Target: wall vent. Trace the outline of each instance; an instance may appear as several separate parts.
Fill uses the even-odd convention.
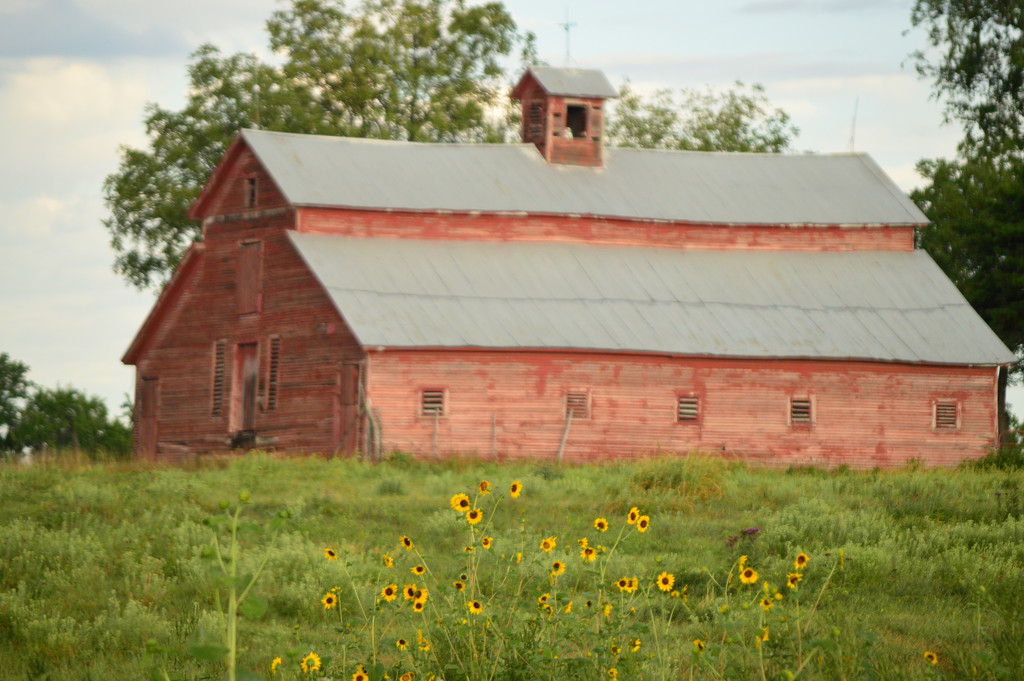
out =
[[[680,422],[689,423],[698,422],[700,414],[700,405],[699,398],[694,396],[678,397],[677,414],[677,420]]]
[[[278,394],[279,376],[281,345],[281,339],[278,335],[270,338],[269,360],[268,365],[267,396],[267,403],[266,407],[267,411],[272,411],[276,410]]]
[[[222,339],[214,342],[213,349],[213,362],[212,379],[211,402],[211,416],[217,417],[222,416],[225,380],[225,363],[226,341]]]
[[[423,390],[421,393],[421,416],[445,416],[445,390]]]
[[[565,419],[571,418],[574,420],[585,419],[590,419],[590,400],[588,392],[570,392],[566,394],[565,407]]]
[[[958,403],[955,401],[937,401],[934,406],[934,424],[937,429],[957,429],[959,426],[959,414]]]
[[[811,425],[813,421],[812,404],[811,400],[803,398],[799,399],[791,399],[790,412],[791,425]]]

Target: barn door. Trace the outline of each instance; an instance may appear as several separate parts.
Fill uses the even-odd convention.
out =
[[[237,346],[234,381],[232,399],[232,430],[247,432],[254,430],[257,404],[259,359],[257,343],[242,343]]]
[[[337,452],[349,454],[354,452],[358,449],[360,392],[361,388],[361,365],[356,362],[344,362],[339,366],[336,388],[333,398],[333,449]]]
[[[137,416],[138,420],[137,433],[137,457],[155,462],[157,453],[158,418],[159,414],[159,399],[158,379],[154,377],[148,378],[144,377],[140,382],[139,388]]]

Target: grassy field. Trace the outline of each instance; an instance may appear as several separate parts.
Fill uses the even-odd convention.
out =
[[[556,467],[547,463],[492,464],[462,461],[423,465],[398,456],[376,467],[351,460],[287,459],[252,455],[197,470],[160,469],[126,464],[0,466],[0,679],[341,679],[357,681],[568,679],[1019,679],[1024,665],[1024,621],[1018,604],[1024,590],[1024,470],[1010,467],[882,471],[763,470],[697,456],[588,467]],[[479,518],[456,509],[460,493]],[[634,507],[640,523],[627,522]]]

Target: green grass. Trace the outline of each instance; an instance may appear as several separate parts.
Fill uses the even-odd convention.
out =
[[[372,679],[415,671],[417,679],[607,679],[610,666],[624,679],[1015,679],[1024,667],[1024,623],[1016,607],[1024,586],[1024,470],[1006,463],[957,469],[877,471],[764,470],[704,457],[661,458],[640,463],[560,468],[548,463],[491,464],[468,461],[422,464],[400,456],[376,467],[355,461],[253,455],[185,470],[122,464],[0,466],[0,679],[221,679],[227,595],[232,589],[212,551],[214,535],[224,556],[230,548],[228,515],[238,510],[239,574],[253,574],[266,560],[237,629],[238,678],[268,677],[271,659],[284,658],[275,678],[351,678],[362,662]],[[417,582],[431,590],[425,614],[412,614],[409,602],[377,602],[381,586]],[[485,512],[485,522],[472,528],[447,502],[457,492],[467,492]],[[797,591],[784,586],[800,551],[812,557]],[[623,521],[633,505],[651,517],[651,529],[641,535]],[[653,583],[662,572],[671,573],[687,601],[658,592]],[[739,584],[736,567],[742,555],[761,577],[752,587]],[[758,605],[765,580],[784,596],[767,612]],[[578,538],[606,549],[593,564],[582,563]],[[303,675],[297,663],[314,650],[324,667]],[[641,586],[634,594],[619,593],[614,581],[635,575]],[[341,606],[325,611],[320,599],[335,586]],[[567,564],[566,573],[553,581],[547,576],[555,558]],[[515,501],[506,494],[511,481],[521,479],[525,492]],[[557,535],[557,550],[545,555],[538,542]],[[607,518],[612,528],[603,535],[592,528],[595,517]],[[479,598],[485,613],[470,615],[463,602]],[[417,629],[432,643],[429,654],[417,651]],[[478,497],[479,481],[494,482],[495,494]],[[401,549],[399,536],[411,536],[417,551]],[[428,566],[424,579],[409,574],[414,563]],[[458,593],[450,584],[465,575],[469,590]],[[268,528],[282,514],[289,517],[276,535]],[[393,643],[400,636],[413,644],[403,653]],[[340,561],[325,560],[325,546],[338,551]],[[479,548],[483,535],[494,537],[492,550]],[[923,652],[937,652],[940,664],[928,664]],[[397,562],[389,571],[381,561],[387,553]],[[547,592],[550,613],[537,604]]]

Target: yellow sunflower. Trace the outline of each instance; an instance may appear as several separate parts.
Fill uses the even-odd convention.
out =
[[[556,537],[552,536],[544,539],[540,542],[540,549],[548,553],[549,553],[555,549],[557,545]]]
[[[740,573],[740,579],[745,584],[754,584],[758,581],[759,575],[753,568],[745,567]]]
[[[411,539],[407,536],[402,535],[399,540],[401,545],[407,550],[413,550],[413,543]]]
[[[423,612],[425,608],[425,602],[420,600],[415,600],[413,603],[413,611],[417,613]]]
[[[513,498],[518,498],[522,491],[522,485],[521,481],[517,480],[512,482],[510,486],[510,496]]]
[[[616,586],[617,586],[621,592],[628,592],[630,584],[630,579],[625,577],[620,579],[616,582]]]
[[[396,598],[398,593],[398,589],[397,585],[392,583],[387,585],[383,587],[380,594],[382,599],[388,602],[393,602]]]
[[[551,570],[551,576],[556,577],[562,575],[565,571],[565,564],[561,561],[557,560],[552,563]]]
[[[641,514],[639,509],[635,506],[630,509],[627,515],[627,522],[632,525],[636,524],[639,519]]]
[[[644,533],[648,529],[650,522],[650,518],[646,515],[641,515],[637,520],[636,524],[638,532]]]
[[[450,500],[450,504],[453,510],[464,513],[471,508],[470,498],[465,493],[459,493],[452,496]]]
[[[421,565],[417,565],[410,568],[410,572],[416,575],[422,575],[426,572],[426,568]]]
[[[461,581],[457,581],[453,582],[453,587],[458,591],[463,591],[465,588],[465,584]]]
[[[407,600],[414,600],[418,591],[418,589],[415,584],[407,584],[403,589],[403,597]]]
[[[605,532],[609,529],[609,525],[608,521],[604,518],[595,518],[593,525],[595,529],[601,532]]]
[[[788,573],[787,578],[787,586],[792,589],[798,589],[797,585],[802,579],[802,575],[799,573]]]
[[[385,553],[382,558],[383,565],[387,568],[392,568],[394,564],[394,560],[389,553]]]
[[[657,579],[657,587],[663,592],[671,592],[675,583],[675,579],[673,574],[666,572],[662,572]]]
[[[596,559],[597,551],[592,547],[587,546],[582,549],[580,554],[582,559],[586,562],[592,562]]]
[[[630,641],[630,645],[632,652],[638,652],[641,646],[641,639],[637,638]]]
[[[493,539],[492,537],[486,536],[481,539],[481,546],[485,549],[490,549],[492,545]]]
[[[401,650],[406,650],[408,646],[408,641],[403,638],[398,638],[395,643],[396,647]]]
[[[482,613],[483,607],[481,603],[476,600],[474,600],[467,603],[467,607],[470,613],[474,615],[478,615]]]
[[[300,667],[303,672],[312,672],[320,669],[321,665],[321,661],[318,655],[311,651],[300,661]]]
[[[763,610],[767,612],[772,608],[774,604],[774,598],[767,596],[761,599],[760,604]]]
[[[808,556],[804,553],[799,553],[796,557],[794,561],[794,569],[798,571],[802,570],[806,567],[810,560]]]
[[[406,672],[400,676],[399,681],[411,681],[415,678],[415,674],[412,672]]]
[[[330,593],[325,594],[321,601],[325,610],[329,610],[335,607],[338,603],[337,598],[333,592],[328,592]]]
[[[702,653],[705,649],[705,644],[702,640],[698,638],[693,640],[693,646],[694,652],[698,653]]]
[[[355,671],[352,676],[352,681],[369,681],[369,677],[366,671],[364,666],[360,664]]]
[[[279,656],[273,659],[270,666],[270,670],[271,674],[276,674],[278,668],[282,662],[282,658]]]
[[[550,597],[550,593],[545,593],[538,597],[538,605],[542,605],[547,602]]]
[[[469,524],[474,525],[478,524],[483,518],[483,512],[480,508],[476,508],[471,510],[466,513],[466,518]]]
[[[491,494],[490,493],[491,484],[488,480],[484,480],[479,483],[479,490],[481,495]]]
[[[323,552],[326,559],[332,561],[338,559],[338,554],[331,548],[325,548]]]
[[[938,665],[938,658],[937,654],[931,651],[925,651],[923,655],[926,660],[933,665]]]

